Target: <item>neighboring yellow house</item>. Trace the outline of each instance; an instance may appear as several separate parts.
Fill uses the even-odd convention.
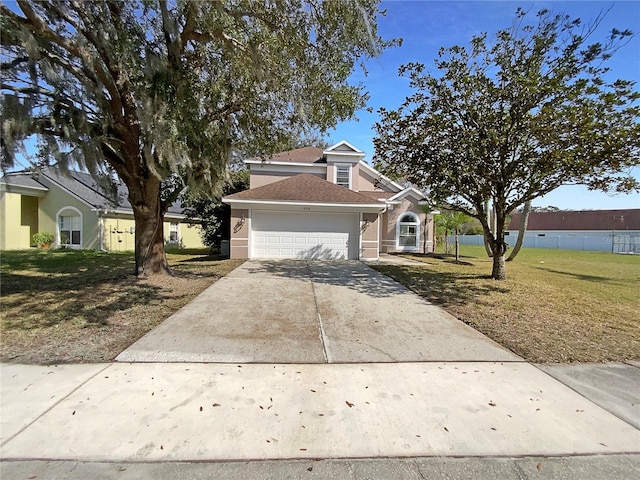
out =
[[[26,249],[33,246],[32,237],[37,232],[49,232],[55,235],[55,248],[94,249],[109,251],[121,251],[134,250],[135,224],[131,207],[126,198],[126,191],[121,191],[118,196],[118,207],[114,204],[89,174],[80,172],[70,172],[64,175],[50,168],[37,174],[25,171],[8,173],[0,179],[0,250]],[[173,204],[165,215],[163,226],[166,244],[186,248],[203,248],[200,226],[187,223],[179,205]]]

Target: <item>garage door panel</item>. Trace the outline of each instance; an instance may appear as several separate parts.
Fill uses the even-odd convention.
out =
[[[252,258],[299,258],[342,259],[357,258],[358,238],[358,214],[294,214],[267,212],[255,212],[252,216]]]

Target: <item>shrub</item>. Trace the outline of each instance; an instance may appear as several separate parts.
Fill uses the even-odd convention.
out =
[[[38,247],[42,248],[46,247],[50,245],[54,242],[55,238],[54,234],[47,232],[39,232],[34,234],[32,238],[33,243]]]

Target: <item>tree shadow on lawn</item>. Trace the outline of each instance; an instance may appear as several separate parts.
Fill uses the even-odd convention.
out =
[[[129,278],[123,288],[123,282],[109,282],[94,286],[76,286],[77,290],[71,290],[62,295],[52,288],[47,291],[40,291],[37,295],[25,294],[15,294],[8,297],[3,296],[2,301],[3,317],[2,328],[8,330],[28,330],[60,326],[69,322],[87,327],[108,325],[108,319],[118,311],[124,311],[137,305],[148,305],[155,302],[160,302],[167,298],[162,292],[162,288],[137,282],[134,276]]]
[[[509,288],[502,286],[493,280],[487,275],[464,273],[443,272],[431,269],[425,264],[424,266],[418,265],[376,265],[372,267],[378,271],[394,279],[434,305],[445,306],[463,305],[475,302],[479,302],[482,297],[495,292],[502,293],[509,293]]]
[[[624,284],[624,282],[621,282],[614,278],[594,275],[582,274],[571,272],[536,266],[532,267],[545,272],[555,273],[554,274],[569,276],[579,280],[582,280],[591,282],[613,284]]]

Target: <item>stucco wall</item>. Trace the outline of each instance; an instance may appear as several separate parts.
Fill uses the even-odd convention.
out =
[[[44,232],[44,231],[56,234],[56,247],[60,245],[60,241],[57,220],[59,213],[65,210],[72,211],[76,214],[80,214],[82,218],[82,225],[81,248],[86,249],[95,249],[99,248],[99,234],[97,213],[88,205],[70,194],[67,193],[44,177],[40,177],[39,181],[49,187],[49,191],[45,197],[40,200],[39,231]]]
[[[359,191],[386,191],[374,184],[375,178],[370,175],[369,171],[364,168],[359,169]]]
[[[103,249],[110,251],[133,251],[135,248],[135,222],[132,216],[120,215],[116,217],[105,216],[102,220],[103,230]],[[171,223],[179,223],[178,230],[178,242],[174,246],[182,248],[204,248],[205,246],[202,242],[200,233],[202,228],[198,225],[191,225],[174,220],[168,219],[163,222],[163,235],[165,239],[165,243],[169,244]]]
[[[102,244],[102,248],[108,251],[133,251],[135,248],[135,223],[132,217],[127,218],[123,217],[117,218],[104,217],[102,220],[102,229],[103,235]]]
[[[398,221],[404,213],[410,212],[417,215],[420,223],[418,231],[419,237],[418,247],[415,251],[423,252],[424,244],[424,226],[427,215],[421,211],[418,205],[404,198],[399,205],[394,205],[392,209],[388,209],[383,218],[384,222],[382,228],[382,252],[389,253],[400,251],[397,247],[397,227]],[[429,243],[427,249],[429,251],[429,245],[432,245],[433,233],[433,223],[432,221],[427,224],[427,240]]]
[[[231,208],[231,228],[230,251],[230,258],[249,258],[249,222],[250,222],[248,209],[235,209]]]
[[[27,197],[17,193],[3,192],[0,195],[0,250],[9,250],[26,249],[30,247],[32,235],[38,232],[37,197]]]
[[[181,243],[184,248],[204,248],[206,247],[202,241],[202,235],[201,237],[202,227],[196,224],[192,225],[186,223],[179,223],[179,235]],[[167,232],[168,234],[168,224],[165,227],[165,237],[168,237]]]
[[[263,171],[258,167],[251,169],[250,176],[250,188],[252,189],[292,177],[303,172],[285,172]],[[326,174],[323,169],[322,173],[318,172],[304,172],[326,180]]]
[[[360,258],[364,260],[374,260],[379,258],[379,215],[376,213],[362,213],[361,232],[361,239]]]

